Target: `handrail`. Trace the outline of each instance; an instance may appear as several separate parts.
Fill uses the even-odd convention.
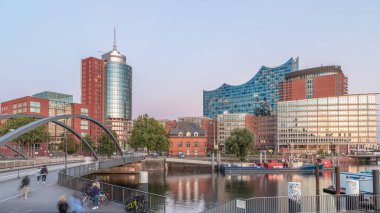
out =
[[[130,157],[126,158],[120,158],[97,162],[74,167],[68,168],[67,171],[64,169],[58,172],[58,184],[67,187],[77,190],[81,191],[89,185],[90,185],[95,181],[86,178],[82,178],[82,176],[92,173],[96,171],[130,163],[140,161],[144,158],[142,157]],[[125,203],[127,198],[129,198],[137,194],[144,194],[148,202],[149,212],[166,212],[166,197],[162,195],[146,192],[139,190],[115,185],[106,183],[100,182],[100,189],[106,192],[110,192],[110,200],[120,203]]]

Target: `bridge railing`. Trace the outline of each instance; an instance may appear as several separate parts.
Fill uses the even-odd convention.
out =
[[[366,195],[360,194],[362,195],[324,195],[302,196],[299,202],[289,200],[287,196],[277,197],[259,197],[248,199],[236,199],[219,205],[213,208],[203,211],[203,213],[225,213],[229,212],[234,213],[278,213],[301,212],[309,213],[314,212],[339,212],[337,211],[346,212],[378,212],[380,209],[380,196]]]
[[[142,157],[133,157],[129,158],[123,158],[115,159],[92,163],[84,165],[68,168],[66,172],[62,169],[58,174],[58,184],[75,190],[82,191],[91,186],[94,180],[84,178],[80,177],[82,176],[93,173],[100,169],[105,169],[125,164],[142,160]],[[166,197],[161,195],[156,194],[128,188],[111,184],[100,182],[100,188],[102,191],[110,193],[110,198],[112,201],[124,204],[131,198],[136,195],[143,195],[148,203],[149,212],[166,212]]]

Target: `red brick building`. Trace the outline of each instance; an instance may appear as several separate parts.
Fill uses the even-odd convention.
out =
[[[104,60],[93,57],[88,57],[90,58],[82,59],[81,66],[81,103],[88,106],[88,115],[93,118],[101,122],[104,122],[104,108],[103,110],[104,102],[104,78],[103,80],[104,72]],[[89,125],[90,135],[96,140],[98,140],[103,131],[101,128],[94,124],[90,123]]]
[[[205,132],[207,139],[207,149],[209,150],[213,150],[214,148],[214,143],[217,144],[217,136],[216,121],[217,120],[206,117],[199,116],[196,116],[192,117],[182,117],[178,119],[180,121],[191,122],[196,124],[200,126]]]
[[[177,121],[176,120],[172,120],[165,119],[161,120],[158,120],[164,128],[167,133],[168,135],[170,131],[170,130],[175,128],[177,123]]]
[[[343,95],[347,94],[348,90],[348,81],[341,69],[341,66],[334,66],[324,66],[307,69],[291,72],[285,75],[285,80],[280,86],[280,100],[285,101],[305,99],[313,98],[328,97]]]
[[[275,149],[276,141],[277,117],[275,116],[252,116],[246,121],[249,123],[247,128],[251,129],[254,133],[256,137],[256,148],[259,150],[268,150],[270,149],[274,151]]]
[[[23,97],[7,101],[1,103],[1,114],[26,114],[42,116],[46,117],[49,116],[49,100],[41,98],[34,97],[28,96]],[[32,146],[28,147],[29,146],[21,146],[21,144],[15,142],[11,142],[7,144],[23,153],[31,157],[33,154],[32,152],[33,148]],[[35,144],[35,151],[34,155],[38,156],[42,155],[43,156],[48,149],[46,143],[40,144]],[[2,146],[0,149],[0,153],[9,156],[17,156],[17,153],[6,147]],[[0,124],[3,125],[7,120],[0,120]]]
[[[1,114],[29,114],[34,115],[45,116],[45,117],[49,116],[49,100],[41,98],[26,96],[27,97],[23,97],[7,101],[1,103]]]
[[[67,106],[62,107],[57,105],[54,101],[44,98],[27,96],[25,97],[19,98],[1,103],[1,114],[23,114],[36,115],[45,117],[52,116],[60,114],[77,114],[88,115],[88,110],[87,106],[83,104],[71,103],[67,103]],[[35,144],[34,150],[32,145],[21,147],[17,142],[11,142],[7,144],[10,145],[14,148],[19,150],[23,153],[29,156],[44,156],[48,154],[50,150],[55,148],[48,147],[47,143],[43,143]],[[89,134],[89,121],[78,118],[72,119],[67,119],[67,125],[71,127],[82,136]],[[55,143],[54,139],[57,134],[61,135],[63,131],[57,131],[57,125],[51,123],[48,125],[48,129],[50,136],[50,144]],[[0,153],[1,153],[7,156],[14,156],[15,152],[11,151],[10,149],[5,147],[0,147]],[[7,120],[0,120],[0,125],[4,124]],[[62,108],[66,109],[62,112],[61,108]],[[57,108],[60,108],[58,111]]]
[[[205,156],[207,147],[207,138],[204,130],[198,125],[194,123],[188,122],[178,122],[175,128],[170,130],[169,137],[170,144],[169,153],[170,156],[178,156],[181,152],[186,156]]]

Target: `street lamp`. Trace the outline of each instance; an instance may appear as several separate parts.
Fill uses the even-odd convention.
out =
[[[17,153],[17,169],[18,173],[17,177],[20,178],[19,169],[20,169],[19,166],[20,168],[19,159],[19,153]],[[20,148],[20,143],[18,140],[18,151],[20,152],[21,151]],[[9,129],[10,132],[12,132],[16,129]]]
[[[66,128],[64,128],[65,145],[65,175],[67,172],[67,141]],[[64,122],[65,120],[65,125],[67,125],[67,118],[65,118]]]

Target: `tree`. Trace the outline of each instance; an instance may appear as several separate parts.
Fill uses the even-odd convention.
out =
[[[93,150],[96,151],[96,148],[92,137],[88,134],[86,134],[84,138],[84,139]],[[83,143],[83,150],[86,151],[90,151],[90,149],[86,146],[88,145],[84,145]]]
[[[169,142],[167,134],[163,126],[155,119],[150,117],[146,114],[140,116],[135,120],[131,134],[129,145],[133,148],[147,148],[148,156],[152,150],[161,152],[162,151],[166,152],[169,148],[170,143]]]
[[[241,161],[245,161],[247,156],[254,146],[255,142],[255,136],[249,129],[243,128],[238,128],[231,131],[231,134],[229,138],[227,138],[226,143],[226,150],[228,153],[232,153],[237,155],[237,157],[239,157]]]
[[[67,139],[63,139],[66,140],[67,140],[67,152],[70,155],[76,153],[79,147],[79,143],[70,135],[67,135]],[[66,141],[64,141],[59,144],[59,149],[65,151],[65,143]]]
[[[23,144],[23,146],[26,146],[30,144],[33,144],[33,148],[32,152],[34,153],[34,144],[36,143],[40,143],[45,142],[49,140],[49,134],[47,129],[47,125],[42,125],[26,133],[25,133],[14,140],[15,141]],[[10,132],[11,131],[28,124],[37,120],[37,119],[26,117],[22,117],[18,118],[8,119],[3,126],[0,127],[0,136],[4,135]]]
[[[111,138],[109,134],[104,132],[101,136],[98,141],[98,153],[101,154],[106,154],[109,158],[116,150],[116,145],[114,141]],[[117,135],[115,131],[112,131],[112,133],[117,139]]]

